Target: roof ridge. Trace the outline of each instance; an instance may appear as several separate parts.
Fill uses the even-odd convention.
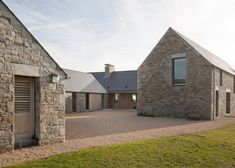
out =
[[[89,73],[81,71],[71,69],[63,68],[62,69],[64,70],[76,72],[84,73],[89,74]]]
[[[71,70],[66,69],[68,70],[65,70],[70,77],[66,82],[65,80],[65,91],[82,92],[99,93],[104,93],[108,92],[106,90],[95,77],[93,74],[91,74],[83,72]]]
[[[116,72],[137,72],[137,70],[122,70],[124,71],[120,70],[122,71],[114,71],[111,73]],[[98,72],[87,72],[90,73],[104,73],[104,71],[100,71]]]

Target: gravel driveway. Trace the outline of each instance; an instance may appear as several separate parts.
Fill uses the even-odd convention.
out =
[[[194,123],[198,123],[199,121],[192,121],[184,119],[167,118],[159,117],[149,117],[137,116],[136,110],[102,110],[104,111],[92,112],[78,113],[68,114],[66,117],[66,140],[77,139],[108,135],[120,133],[125,133],[129,132],[138,131],[168,127],[172,127],[181,125],[185,125]]]
[[[90,147],[108,145],[118,143],[124,143],[136,140],[140,140],[149,138],[153,138],[177,135],[192,133],[200,131],[209,130],[218,128],[235,123],[235,117],[226,117],[213,121],[189,121],[185,119],[167,118],[162,118],[158,117],[154,118],[148,117],[137,117],[135,111],[131,110],[124,110],[120,111],[108,111],[84,113],[67,115],[66,118],[66,140],[64,143],[45,146],[40,146],[18,150],[0,155],[0,167],[6,165],[43,158],[67,152],[76,151],[81,149]]]

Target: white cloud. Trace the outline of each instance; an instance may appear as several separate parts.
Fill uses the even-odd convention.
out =
[[[131,69],[136,69],[146,57],[151,50],[165,32],[170,25],[180,32],[235,66],[235,52],[233,48],[235,45],[235,1],[229,0],[225,1],[217,0],[143,0],[93,0],[83,1],[79,0],[61,1],[52,0],[30,1],[26,2],[9,0],[7,3],[32,32],[36,37],[62,67],[86,71],[102,71],[104,63],[111,63],[116,65],[116,69],[120,70]]]

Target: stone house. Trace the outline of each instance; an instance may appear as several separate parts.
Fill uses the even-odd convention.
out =
[[[114,65],[109,64],[105,64],[105,71],[103,72],[95,72],[91,73],[100,83],[106,90],[107,94],[103,96],[103,108],[118,109],[135,109],[136,107],[137,93],[137,72],[136,70],[128,71],[115,71]]]
[[[104,94],[108,93],[106,91],[100,83],[96,80],[92,74],[81,72],[70,70],[64,69],[64,70],[68,75],[69,79],[65,81],[65,92],[66,90],[65,99],[65,109],[66,113],[77,112],[94,111],[103,109],[102,108],[102,100],[103,94]]]
[[[131,109],[136,108],[137,90],[137,71],[115,71],[114,66],[109,64],[105,64],[105,72],[97,72],[87,73],[76,71],[64,69],[69,79],[65,81],[65,89],[66,93],[65,97],[65,108],[66,113],[92,111],[104,109]]]
[[[138,69],[138,103],[137,107],[138,115],[153,116],[182,117],[213,120],[219,117],[230,115],[235,113],[235,71],[225,62],[221,59],[181,34],[171,28],[170,27]]]
[[[64,84],[63,80],[66,79],[66,74],[47,52],[25,27],[20,21],[2,1],[0,1],[0,153],[18,148],[24,147],[37,144],[40,145],[63,142],[65,138],[64,99]]]

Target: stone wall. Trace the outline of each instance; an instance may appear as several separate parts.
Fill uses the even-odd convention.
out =
[[[65,77],[64,73],[61,69],[36,40],[25,28],[19,21],[9,10],[0,0],[0,119],[1,123],[0,128],[0,150],[1,152],[14,149],[14,78],[17,73],[19,76],[19,71],[16,69],[17,65],[24,65],[34,67],[38,70],[36,74],[37,84],[36,93],[37,91],[36,114],[36,137],[40,145],[45,144],[51,144],[64,141],[65,136],[64,103],[64,85],[63,81]],[[61,80],[57,83],[51,83],[51,74],[58,74]],[[24,75],[22,71],[20,75]],[[35,75],[27,75],[32,77]]]
[[[75,93],[67,92],[65,98],[66,105],[65,103],[66,109],[66,113],[77,112],[94,111],[103,109],[102,108],[102,94],[89,93],[89,110],[86,110],[86,93]],[[72,105],[73,98],[72,96],[74,93],[76,98],[75,103],[75,109],[73,112]]]
[[[65,110],[64,103],[65,105],[64,98],[64,85],[62,81],[61,80],[58,84],[54,84],[50,83],[51,78],[47,75],[44,76],[39,78],[39,82],[40,86],[39,87],[40,99],[37,103],[39,110],[37,113],[39,114],[39,117],[37,117],[39,125],[39,129],[36,133],[40,145],[57,143],[62,142],[65,140]]]
[[[212,68],[211,64],[178,35],[173,29],[169,29],[139,68],[138,71],[138,86],[137,107],[138,115],[155,116],[180,117],[194,117],[204,119],[212,119],[212,108],[211,110],[212,98],[211,94],[212,86]],[[172,58],[178,56],[182,55],[186,57],[187,67],[186,84],[181,86],[174,86],[172,80]]]
[[[214,85],[214,89],[212,90],[212,94],[214,98],[214,102],[213,107],[214,111],[214,115],[215,117],[216,105],[216,91],[217,89],[219,93],[218,110],[219,114],[218,117],[224,116],[228,115],[226,113],[226,92],[230,92],[231,94],[231,114],[234,115],[235,113],[235,101],[234,84],[234,76],[224,71],[222,71],[222,86],[220,86],[220,69],[215,67],[214,70],[214,77],[215,83],[213,83]]]
[[[86,94],[84,93],[77,93],[77,103],[76,104],[77,112],[82,112],[86,111]]]
[[[2,73],[1,75],[0,73],[0,124],[0,153],[3,152],[10,150],[13,150],[14,146],[13,147],[14,140],[13,125],[14,121],[13,117],[14,111],[13,97],[14,93],[14,84],[13,86],[14,80],[14,76],[10,74],[6,74]],[[0,70],[1,72],[2,70],[2,69]],[[1,55],[1,51],[0,53]]]
[[[67,92],[65,96],[65,108],[66,113],[77,112],[82,112],[86,111],[86,95],[85,93]],[[72,97],[73,93],[75,97],[74,98],[77,100],[74,100],[75,102],[74,108],[76,109],[73,109],[73,102],[72,104],[73,100],[73,95]]]
[[[73,111],[73,109],[72,104],[73,106],[72,101],[72,93],[70,92],[66,92],[65,95],[65,112],[68,113],[72,113]]]

